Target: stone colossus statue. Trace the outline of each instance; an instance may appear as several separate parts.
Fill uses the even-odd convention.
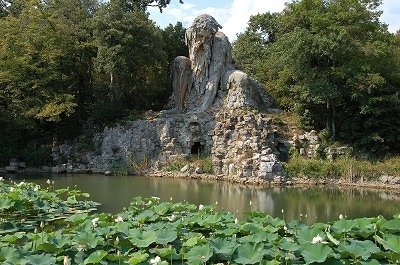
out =
[[[205,14],[197,17],[194,21],[191,27],[187,29],[185,38],[189,51],[189,58],[182,56],[177,57],[174,61],[173,68],[173,81],[175,104],[176,109],[180,112],[188,111],[201,112],[209,110],[214,104],[218,91],[226,92],[228,90],[227,96],[223,104],[228,108],[252,107],[267,108],[272,104],[269,96],[261,86],[254,80],[250,78],[243,72],[236,70],[232,62],[231,45],[225,34],[219,31],[221,25],[210,15]]]

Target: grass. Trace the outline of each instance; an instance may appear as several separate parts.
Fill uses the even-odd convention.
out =
[[[184,167],[187,165],[195,167],[201,168],[204,173],[209,174],[213,173],[212,159],[211,156],[193,155],[191,155],[191,156],[179,158],[172,161],[169,161],[162,169],[163,171],[174,172],[178,172]]]
[[[364,160],[346,157],[344,158],[339,158],[335,160],[323,160],[315,158],[293,157],[284,165],[289,177],[295,177],[306,176],[315,179],[329,178],[346,179],[354,181],[358,179],[368,180],[372,181],[377,180],[383,175],[396,176],[400,176],[400,157],[395,157],[377,161]]]

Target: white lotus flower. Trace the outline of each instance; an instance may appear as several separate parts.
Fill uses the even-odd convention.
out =
[[[4,181],[4,178],[2,177],[0,177],[0,181]]]
[[[322,237],[318,234],[317,236],[313,238],[311,243],[313,244],[322,243],[323,241]]]
[[[235,218],[234,223],[236,224],[240,223],[239,222],[238,218]]]
[[[252,201],[250,199],[249,203],[250,207],[252,205]]]
[[[201,204],[198,206],[198,207],[199,210],[203,210],[205,206]]]
[[[115,222],[119,223],[117,222],[123,222],[124,221],[122,217],[121,216],[117,216],[115,219]]]
[[[64,256],[63,263],[63,265],[71,265],[71,260],[68,256]]]
[[[26,183],[23,181],[19,183],[18,182],[17,186],[22,186]]]
[[[168,220],[172,222],[176,220],[176,216],[173,214],[169,217],[167,217]]]
[[[99,220],[99,218],[93,218],[95,219],[92,219],[92,222],[91,220],[93,227],[96,227]]]
[[[49,180],[48,178],[46,182],[49,186],[51,183],[50,178]]]
[[[344,218],[343,214],[340,214],[339,217],[340,220],[343,220]]]
[[[150,264],[155,265],[159,264],[161,262],[161,258],[159,256],[155,256],[157,257],[150,259]]]

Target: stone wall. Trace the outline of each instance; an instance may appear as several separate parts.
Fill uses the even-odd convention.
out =
[[[256,114],[250,111],[236,110],[232,111],[225,111],[219,112],[216,116],[216,126],[214,130],[212,154],[214,170],[216,174],[220,174],[241,177],[257,177],[269,179],[276,177],[284,177],[285,174],[280,161],[287,151],[286,141],[281,138],[275,126],[272,125],[272,119],[266,114]]]
[[[286,154],[288,149],[285,140],[281,137],[268,114],[236,109],[238,110],[222,110],[218,112],[187,113],[175,114],[161,114],[160,117],[148,120],[138,120],[111,128],[105,128],[103,132],[95,137],[100,149],[96,152],[87,152],[80,156],[79,162],[74,158],[78,149],[72,146],[59,148],[63,153],[56,155],[66,157],[70,162],[63,166],[55,168],[55,172],[63,171],[76,172],[93,172],[104,173],[112,170],[115,165],[121,164],[125,165],[134,173],[134,166],[144,160],[148,161],[152,170],[160,170],[165,164],[179,158],[200,154],[212,157],[214,174],[236,177],[258,177],[266,179],[271,179],[275,177],[284,177],[284,172],[280,161]]]

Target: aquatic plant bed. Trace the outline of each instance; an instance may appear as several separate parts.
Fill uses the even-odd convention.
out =
[[[250,213],[246,220],[239,221],[232,212],[217,212],[210,206],[196,205],[185,203],[162,202],[157,198],[134,198],[127,209],[116,215],[105,213],[92,213],[97,204],[86,200],[88,194],[68,189],[54,190],[51,182],[46,188],[30,183],[13,183],[2,180],[0,184],[0,260],[1,264],[147,264],[307,264],[315,263],[330,264],[398,264],[400,260],[400,215],[396,215],[390,221],[382,217],[347,220],[342,216],[336,221],[328,223],[318,223],[308,226],[299,221],[286,222],[282,211],[282,218],[273,218],[266,213],[254,212]]]

